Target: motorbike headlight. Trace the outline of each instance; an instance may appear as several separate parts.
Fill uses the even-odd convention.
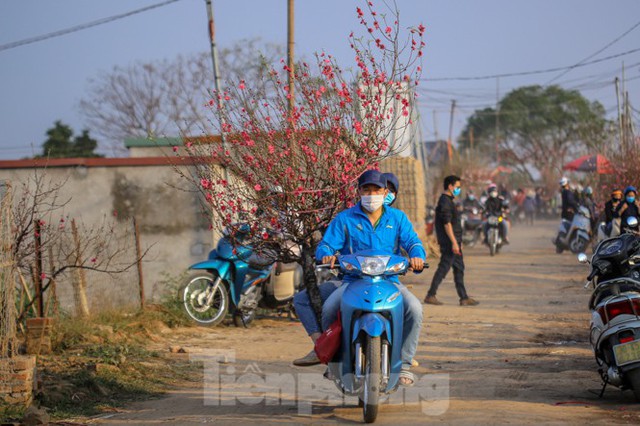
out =
[[[361,270],[364,274],[371,275],[380,275],[384,273],[386,269],[387,264],[390,258],[389,256],[369,257],[362,257],[358,256],[357,259],[361,266]]]

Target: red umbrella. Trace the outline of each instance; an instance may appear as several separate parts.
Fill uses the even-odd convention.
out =
[[[603,155],[598,154],[596,155],[586,155],[581,157],[566,164],[563,168],[565,170],[587,172],[595,172],[598,174],[612,174],[614,171],[611,164]]]

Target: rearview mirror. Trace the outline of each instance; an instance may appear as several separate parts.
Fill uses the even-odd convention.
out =
[[[580,263],[584,264],[589,262],[588,259],[587,255],[584,253],[579,253],[577,257],[579,263]]]
[[[627,218],[626,222],[629,227],[634,228],[638,226],[638,220],[636,217],[632,216],[631,216]]]

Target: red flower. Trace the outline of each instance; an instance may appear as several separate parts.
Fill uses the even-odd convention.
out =
[[[260,191],[262,188],[260,184],[256,184],[254,187],[254,188],[256,191]]]
[[[391,34],[392,30],[393,29],[389,26],[387,26],[385,30],[385,31],[387,34]]]
[[[178,147],[177,146],[173,146],[173,152],[177,152],[178,151]]]

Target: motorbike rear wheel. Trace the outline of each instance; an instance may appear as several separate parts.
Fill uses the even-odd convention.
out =
[[[365,362],[365,380],[363,392],[361,398],[363,401],[363,415],[365,423],[373,423],[377,419],[381,381],[381,337],[366,336]]]
[[[635,368],[637,369],[631,370],[627,373],[627,377],[630,385],[634,393],[637,402],[640,402],[640,368]]]
[[[215,326],[222,322],[225,318],[229,310],[230,299],[228,291],[226,286],[219,276],[203,271],[199,271],[190,276],[185,285],[181,288],[180,293],[183,306],[188,316],[200,324]]]

